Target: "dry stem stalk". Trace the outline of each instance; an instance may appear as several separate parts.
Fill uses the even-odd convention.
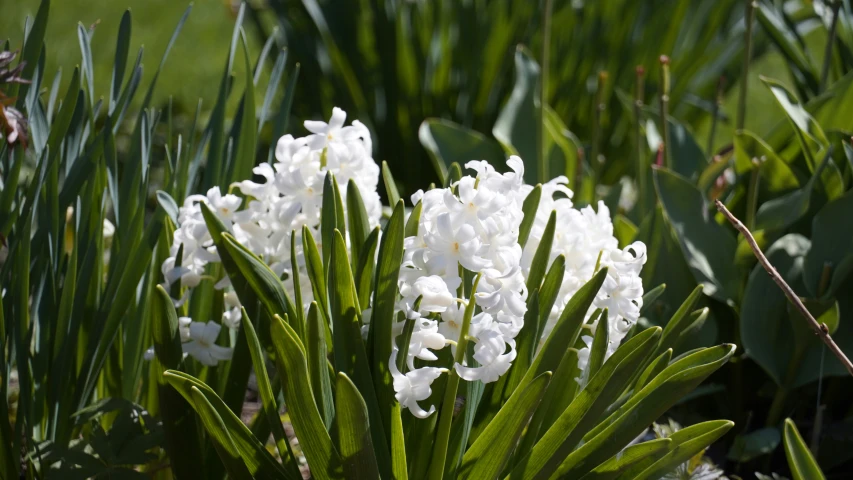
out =
[[[716,207],[728,220],[746,239],[758,260],[771,277],[807,321],[815,332],[845,367],[853,377],[853,364],[833,340],[826,324],[818,323],[796,294],[770,263],[757,244],[751,233],[742,222],[729,211],[721,201],[715,200]]]

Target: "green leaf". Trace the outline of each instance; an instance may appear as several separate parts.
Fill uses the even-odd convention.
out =
[[[539,404],[551,378],[550,372],[545,372],[534,379],[523,392],[513,396],[512,401],[507,402],[484,431],[465,453],[459,472],[462,478],[497,478],[503,469],[529,420]]]
[[[635,389],[639,390],[646,385],[661,372],[667,367],[672,357],[672,350],[670,347],[649,363],[645,370],[640,375],[636,383]]]
[[[244,307],[242,313],[241,324],[246,333],[245,337],[248,344],[257,381],[258,391],[262,401],[263,412],[269,423],[279,454],[283,461],[284,469],[284,477],[288,479],[301,479],[301,474],[298,468],[298,463],[285,432],[279,413],[279,408],[266,367],[265,356],[252,323]]]
[[[367,408],[364,400],[356,387],[346,374],[339,372],[337,376],[336,401],[336,413],[338,448],[342,457],[344,475],[348,478],[379,478],[379,472],[370,433]]]
[[[388,444],[382,415],[380,410],[371,376],[371,371],[361,333],[360,309],[356,295],[356,291],[347,256],[346,245],[340,231],[335,230],[329,269],[329,284],[330,306],[334,335],[334,363],[336,371],[347,374],[354,382],[365,401],[370,415],[370,430],[380,470],[386,476],[390,475],[390,456],[387,449]]]
[[[685,259],[697,282],[703,285],[706,294],[723,302],[734,302],[738,301],[739,283],[739,274],[733,263],[737,240],[722,226],[716,222],[710,212],[708,203],[698,189],[682,177],[663,168],[657,168],[653,173],[656,188],[670,225],[675,231]]]
[[[334,230],[336,229],[346,235],[345,218],[341,215],[342,209],[338,206],[341,202],[337,187],[337,183],[331,171],[327,171],[324,179],[323,188],[323,194],[321,210],[321,232],[322,252],[324,269],[328,271],[329,260],[331,256],[331,247],[334,241]]]
[[[809,212],[814,188],[826,166],[833,162],[828,154],[815,173],[806,183],[803,187],[765,202],[757,209],[755,224],[755,230],[759,231],[766,230],[773,231],[784,230],[802,218]]]
[[[800,182],[788,164],[782,160],[770,146],[752,132],[741,130],[734,135],[734,162],[735,172],[739,175],[749,172],[756,167],[760,169],[762,187],[773,193],[783,193],[800,187]]]
[[[402,201],[398,201],[383,232],[378,254],[372,305],[372,317],[369,328],[369,336],[373,357],[371,362],[373,379],[383,424],[390,426],[393,422],[391,415],[397,403],[392,379],[388,365],[393,345],[394,310],[397,298],[397,286],[404,248],[404,205]]]
[[[660,343],[656,352],[657,355],[669,348],[675,349],[692,328],[697,320],[696,316],[691,313],[699,301],[702,297],[703,289],[703,285],[697,285],[666,324]],[[707,316],[707,311],[704,315]]]
[[[494,136],[508,152],[519,155],[525,162],[525,180],[530,184],[551,180],[544,177],[545,172],[539,172],[540,159],[539,150],[537,143],[540,138],[540,130],[542,126],[540,120],[540,67],[530,52],[523,47],[519,47],[516,51],[514,58],[516,74],[514,87],[510,96],[500,113],[492,130]]]
[[[230,477],[236,479],[252,479],[253,477],[242,460],[236,446],[233,441],[229,431],[219,414],[206,397],[197,387],[191,385],[189,398],[200,417],[205,428],[211,439],[219,457]]]
[[[314,299],[318,302],[324,317],[328,318],[329,310],[326,283],[326,277],[323,262],[313,236],[308,226],[303,226],[302,233],[303,253],[304,253],[307,272],[311,285]],[[332,339],[329,332],[329,339]]]
[[[195,459],[200,458],[202,450],[196,428],[196,420],[191,411],[189,400],[184,399],[173,389],[159,381],[157,387],[165,437],[165,448],[171,459],[172,467],[177,475],[192,475],[200,471]],[[153,305],[151,321],[152,334],[157,361],[164,369],[179,369],[182,365],[182,351],[178,320],[172,300],[162,287],[158,285],[152,299]]]
[[[588,431],[600,421],[600,417],[625,389],[627,383],[639,368],[641,363],[659,339],[661,329],[657,327],[643,331],[618,348],[575,399],[556,420],[534,446],[529,455],[519,461],[512,470],[511,478],[518,479],[547,478],[555,472],[562,462],[575,448],[577,444]]]
[[[587,364],[587,368],[586,379],[592,378],[598,371],[604,362],[606,354],[610,344],[608,322],[608,310],[604,309],[601,313],[597,324],[603,328],[596,328]]]
[[[540,287],[548,266],[548,262],[550,258],[556,227],[556,209],[550,215],[539,244],[532,260],[527,280],[527,286],[528,290],[538,289]]]
[[[627,447],[621,452],[603,463],[584,476],[581,480],[611,480],[623,477],[628,470],[633,468],[642,463],[650,463],[655,461],[666,454],[672,443],[672,440],[668,438],[661,438],[641,443]]]
[[[775,427],[767,427],[745,434],[738,435],[730,447],[727,454],[727,458],[741,463],[749,461],[759,456],[773,452],[781,441],[781,435],[779,429]]]
[[[360,258],[364,244],[371,232],[369,220],[362,198],[357,185],[353,179],[350,179],[347,186],[347,209],[351,255],[353,259],[353,268],[355,269]]]
[[[785,420],[784,429],[784,445],[786,457],[794,480],[821,480],[826,479],[824,475],[802,438],[792,420],[789,418]]]
[[[371,232],[365,241],[361,254],[355,269],[355,278],[357,290],[357,296],[359,305],[370,306],[370,299],[373,293],[374,283],[374,272],[376,265],[376,253],[379,245],[380,229],[377,225]]]
[[[50,7],[50,0],[42,0],[34,20],[25,41],[21,57],[21,62],[26,62],[22,71],[20,77],[26,79],[31,79],[35,70],[39,63],[39,57],[44,46],[44,39],[47,27]],[[18,96],[18,107],[20,108],[23,104],[29,85],[25,84],[12,84],[10,89],[7,93],[9,97],[13,97]]]
[[[813,91],[817,90],[819,84],[816,67],[811,63],[811,56],[804,50],[798,40],[798,36],[787,24],[782,13],[772,6],[760,3],[756,7],[756,14],[759,23],[788,61],[793,70],[798,74]]]
[[[174,370],[167,370],[163,375],[164,379],[192,404],[201,417],[208,435],[214,439],[214,444],[220,443],[227,444],[224,437],[218,436],[224,433],[233,445],[233,450],[243,461],[250,474],[256,478],[280,478],[287,475],[279,462],[275,460],[258,439],[254,437],[248,427],[229,408],[212,389],[203,382],[193,376]],[[216,415],[216,424],[210,424],[211,412]],[[198,395],[205,399],[204,405],[200,406],[198,400]],[[202,406],[209,411],[201,411]]]
[[[582,476],[619,451],[680,398],[691,391],[708,376],[729,360],[735,349],[734,345],[726,344],[701,350],[672,363],[645,387],[635,394],[623,405],[584,437],[585,443],[566,457],[556,471],[557,475],[575,478]]]
[[[632,243],[636,239],[639,229],[634,223],[622,214],[615,214],[613,221],[614,235],[618,241],[619,248],[625,248]]]
[[[222,238],[222,244],[239,271],[239,275],[243,277],[267,311],[270,318],[274,315],[286,315],[290,318],[297,319],[296,308],[291,301],[278,277],[266,264],[240,243],[229,233],[223,233]],[[229,276],[236,276],[233,272],[229,272]]]
[[[518,244],[523,248],[524,248],[529,237],[530,232],[534,222],[542,194],[542,189],[541,185],[536,185],[527,196],[524,201],[522,206],[523,218],[519,230]]]
[[[389,203],[389,205],[395,205],[400,201],[401,197],[398,191],[397,186],[387,162],[383,160],[381,168],[383,180]]]
[[[447,183],[449,165],[456,163],[461,165],[473,159],[486,160],[491,164],[499,169],[504,163],[504,154],[499,144],[493,140],[477,132],[449,120],[432,118],[427,118],[419,127],[418,136],[421,143],[428,153],[434,168],[443,184]]]
[[[794,310],[784,294],[766,272],[761,265],[756,265],[750,275],[745,290],[743,303],[740,314],[742,319],[750,319],[740,322],[740,331],[743,345],[747,354],[758,363],[779,386],[789,389],[817,380],[821,375],[847,375],[840,362],[828,359],[821,370],[821,352],[825,347],[807,328],[803,319],[793,315],[787,319]],[[805,257],[812,247],[808,239],[797,234],[789,234],[776,241],[765,253],[766,257],[796,293],[804,290],[802,276]],[[849,353],[853,350],[853,336],[848,324],[842,324],[833,338],[842,350]]]
[[[419,222],[423,206],[420,200],[413,208],[405,224],[405,232],[404,230],[405,237],[418,236]]]
[[[725,420],[719,420],[705,422],[684,428],[667,437],[673,442],[668,446],[669,452],[636,476],[637,480],[657,479],[673,471],[680,465],[691,460],[695,456],[700,454],[712,443],[719,439],[733,427],[735,423]]]
[[[292,327],[279,317],[275,317],[271,324],[271,336],[281,379],[285,403],[289,409],[291,422],[304,454],[312,471],[312,476],[319,479],[340,478],[341,459],[322,420],[313,396],[305,350]]]
[[[309,376],[315,401],[324,424],[327,430],[331,427],[334,415],[333,399],[327,359],[327,341],[324,334],[327,326],[319,312],[319,308],[316,302],[312,302],[308,310],[306,350]]]
[[[803,267],[803,282],[812,296],[820,298],[827,298],[835,294],[853,270],[853,222],[843,220],[853,209],[853,191],[849,191],[844,195],[826,204],[813,218],[812,225],[811,247],[805,257],[805,263]]]
[[[244,54],[245,88],[241,103],[242,109],[241,121],[236,141],[235,152],[228,181],[235,181],[251,177],[255,161],[257,138],[257,124],[253,76],[253,71],[250,64],[248,49],[245,36],[245,32],[241,29],[240,35],[242,48]]]
[[[408,473],[405,445],[405,439],[403,425],[401,415],[401,406],[397,402],[392,409],[391,420],[391,446],[392,468],[392,478],[399,480],[408,480]]]
[[[121,94],[125,70],[128,56],[132,26],[131,17],[131,10],[127,9],[122,16],[119,27],[111,81],[110,86],[110,100],[108,112],[111,116],[116,107]]]

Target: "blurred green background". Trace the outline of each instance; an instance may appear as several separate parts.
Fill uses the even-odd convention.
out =
[[[484,1],[437,2],[360,0],[351,2],[271,0],[250,2],[243,24],[253,57],[268,38],[274,37],[273,51],[261,73],[264,86],[278,48],[288,48],[288,73],[299,62],[301,69],[292,113],[297,125],[307,118],[326,118],[334,105],[347,109],[350,119],[359,118],[374,131],[375,158],[390,162],[405,195],[439,180],[418,138],[418,128],[426,117],[442,117],[488,136],[514,83],[513,52],[518,44],[527,45],[537,61],[542,53],[542,2]],[[704,148],[708,140],[719,79],[724,77],[714,149],[726,144],[733,127],[742,54],[743,2],[734,0],[606,2],[562,1],[553,2],[550,74],[545,98],[568,129],[586,143],[592,138],[598,73],[609,72],[602,94],[600,154],[613,159],[631,156],[627,110],[617,92],[633,93],[637,64],[646,67],[646,97],[654,97],[659,77],[658,54],[671,56],[673,90],[670,103],[672,115],[686,124]],[[80,63],[77,22],[95,31],[92,43],[96,91],[108,91],[118,25],[125,8],[133,12],[131,59],[139,47],[144,47],[142,87],[149,83],[176,23],[188,5],[182,2],[131,0],[69,0],[53,4],[46,35],[48,74],[63,68],[63,90],[74,66]],[[203,116],[213,108],[239,2],[217,0],[197,0],[154,90],[153,104],[164,109],[171,97],[177,124],[187,123],[201,98]],[[773,98],[757,77],[761,74],[787,81],[791,78],[784,59],[757,27],[749,78],[750,102],[745,126],[761,135],[777,123],[779,119],[762,113],[774,106]],[[9,38],[13,48],[21,43],[25,16],[34,17],[39,0],[4,1],[0,37]],[[813,28],[802,37],[816,52],[814,63],[820,65],[826,30]],[[630,162],[605,162],[599,182],[615,184]],[[240,62],[236,62],[232,92],[243,91]],[[230,95],[229,111],[235,111],[240,96]],[[261,101],[263,90],[256,87],[256,97]]]

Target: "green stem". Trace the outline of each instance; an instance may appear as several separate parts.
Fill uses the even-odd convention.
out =
[[[671,153],[668,123],[668,115],[670,84],[670,80],[669,57],[665,55],[660,55],[661,77],[661,90],[660,107],[661,133],[663,138],[664,158],[664,165],[668,168],[672,168]]]
[[[821,75],[820,86],[819,90],[822,91],[825,89],[828,78],[829,71],[832,61],[833,45],[835,41],[838,17],[841,4],[841,0],[835,0],[832,5],[832,17],[826,45]]]
[[[736,129],[739,130],[743,129],[745,121],[747,91],[748,83],[748,76],[752,45],[752,31],[754,20],[756,5],[753,0],[746,0],[746,21],[745,44],[743,71],[741,77],[741,86],[739,96]]]
[[[643,137],[640,124],[642,115],[642,110],[644,98],[644,77],[645,71],[642,66],[636,66],[636,85],[634,107],[634,112],[635,122],[634,127],[636,162],[636,174],[638,185],[638,190],[639,204],[641,208],[645,208],[647,191],[647,167]]]
[[[542,66],[540,80],[540,113],[538,134],[539,136],[537,145],[538,149],[539,175],[538,182],[545,183],[550,179],[549,174],[549,163],[545,156],[545,113],[547,94],[547,83],[550,69],[549,63],[551,32],[551,20],[553,5],[553,0],[544,0],[544,8],[542,22],[543,35],[542,56]]]
[[[450,369],[439,416],[439,420],[428,477],[431,480],[442,480],[444,473],[455,402],[460,379],[454,367]],[[454,359],[455,364],[462,364],[468,343],[468,334],[476,303],[474,295],[471,295],[465,310]],[[482,274],[478,274],[473,283],[472,292],[475,292]]]
[[[796,347],[790,362],[785,376],[782,380],[782,384],[777,390],[767,416],[766,426],[771,427],[776,426],[781,419],[783,414],[788,395],[806,349],[801,347]]]
[[[725,79],[722,75],[718,81],[715,101],[712,110],[712,122],[709,135],[706,156],[709,160],[712,159],[716,133],[719,116],[719,112],[724,100],[724,89]]]
[[[757,159],[753,159],[754,165],[750,177],[750,181],[748,186],[747,197],[746,226],[752,231],[755,227],[755,217],[757,209],[759,184],[760,184],[760,171],[761,165],[759,164]]]

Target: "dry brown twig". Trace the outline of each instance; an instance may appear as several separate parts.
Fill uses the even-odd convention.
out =
[[[744,236],[758,260],[771,277],[807,321],[815,332],[845,367],[853,377],[853,364],[833,340],[825,323],[818,323],[789,285],[788,285],[762,252],[751,233],[742,222],[729,211],[721,201],[715,200],[716,207],[740,233]]]

